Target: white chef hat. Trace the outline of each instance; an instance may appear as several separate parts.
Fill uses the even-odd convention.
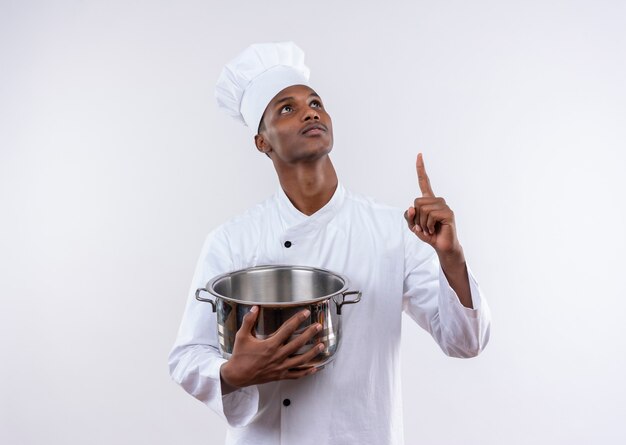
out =
[[[224,67],[218,79],[215,91],[218,107],[237,120],[246,125],[256,134],[265,109],[274,96],[287,87],[294,85],[309,85],[310,70],[304,63],[304,53],[294,42],[273,42],[252,44],[228,63]]]

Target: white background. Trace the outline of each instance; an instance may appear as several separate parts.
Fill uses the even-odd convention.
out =
[[[345,186],[405,209],[419,193],[413,160],[422,150],[433,187],[455,210],[461,243],[492,309],[492,340],[482,356],[467,361],[445,357],[431,338],[405,316],[402,346],[406,443],[411,444],[624,444],[626,349],[624,273],[626,162],[626,2],[614,1],[480,1],[334,2],[68,1],[44,2],[0,0],[0,444],[220,444],[226,428],[216,415],[170,381],[166,361],[178,328],[197,255],[208,231],[274,192],[279,185],[270,161],[254,149],[251,132],[217,110],[212,91],[222,66],[252,42],[293,40],[305,51],[312,82],[333,118],[336,139],[331,157]]]

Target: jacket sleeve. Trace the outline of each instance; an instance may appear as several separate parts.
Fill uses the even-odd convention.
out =
[[[450,286],[441,267],[438,257],[432,247],[415,236],[405,225],[404,230],[405,260],[405,273],[403,291],[403,310],[424,329],[429,332],[447,356],[465,358],[477,356],[487,345],[490,333],[490,312],[483,294],[469,266],[467,266],[473,309],[467,308],[462,305],[456,293]]]
[[[169,355],[169,368],[171,377],[187,392],[212,409],[230,425],[235,427],[247,425],[258,411],[259,392],[256,386],[245,387],[226,395],[221,393],[220,367],[226,361],[221,355],[218,348],[217,327],[217,319],[210,303],[200,302],[195,299],[195,290],[204,286],[213,277],[232,270],[233,262],[226,235],[221,231],[215,230],[208,235],[204,244],[192,279],[182,320],[175,343]],[[210,294],[202,293],[206,299]]]

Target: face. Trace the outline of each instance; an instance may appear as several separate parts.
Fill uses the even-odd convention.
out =
[[[289,164],[312,161],[328,154],[332,149],[333,144],[332,123],[330,116],[326,111],[320,97],[310,87],[302,85],[294,85],[284,89],[275,96],[267,106],[262,119],[261,131],[255,137],[255,143],[260,152],[267,153],[273,161]]]

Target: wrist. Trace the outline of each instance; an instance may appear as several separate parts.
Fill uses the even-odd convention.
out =
[[[221,365],[220,370],[220,378],[222,386],[222,393],[227,394],[236,390],[240,388],[236,383],[236,377],[232,375],[232,370],[230,365],[230,361],[226,361]]]
[[[440,262],[442,266],[446,265],[450,267],[457,267],[465,265],[465,260],[464,253],[462,248],[459,243],[459,245],[449,250],[445,251],[438,251],[436,252],[439,258]]]

